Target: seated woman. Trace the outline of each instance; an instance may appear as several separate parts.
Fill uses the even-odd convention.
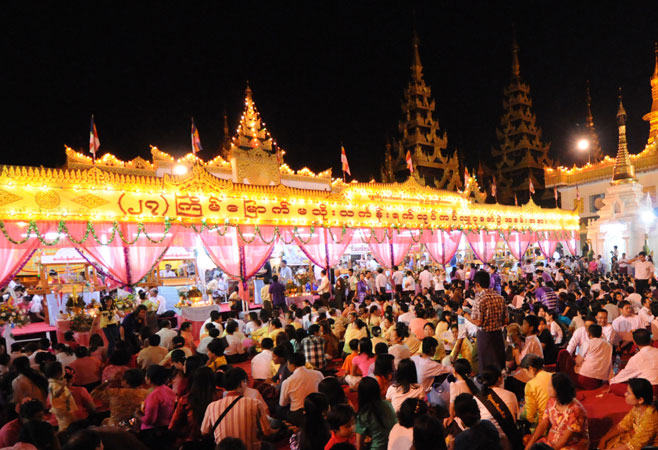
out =
[[[400,361],[395,376],[395,381],[388,389],[386,393],[386,400],[390,401],[395,411],[398,412],[402,404],[407,398],[412,398],[425,399],[425,394],[424,389],[418,383],[416,365],[411,359],[407,358]]]
[[[224,355],[229,364],[237,363],[246,361],[248,355],[247,355],[242,343],[245,338],[244,334],[239,330],[238,323],[231,319],[226,326],[226,341],[228,345],[224,350]]]
[[[589,446],[588,424],[585,410],[581,403],[575,398],[576,394],[574,386],[569,376],[563,373],[554,373],[549,388],[549,399],[545,414],[525,448],[526,450],[530,450],[537,442],[546,444],[555,449],[582,450],[587,450]],[[549,428],[548,436],[542,438]]]
[[[603,449],[628,450],[638,450],[646,446],[658,446],[658,413],[653,403],[653,390],[651,384],[646,379],[638,378],[633,378],[628,381],[627,391],[625,397],[626,403],[633,407],[620,422],[606,433],[600,441],[598,448]]]

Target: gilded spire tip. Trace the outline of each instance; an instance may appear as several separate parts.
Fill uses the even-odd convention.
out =
[[[520,67],[518,55],[519,49],[516,39],[516,35],[514,33],[513,42],[513,52],[512,71],[513,75],[517,77],[520,76]]]

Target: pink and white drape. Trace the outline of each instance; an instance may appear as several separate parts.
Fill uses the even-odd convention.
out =
[[[530,245],[537,240],[534,232],[528,231],[509,231],[505,233],[505,239],[507,243],[509,251],[516,260],[521,261]]]
[[[368,244],[373,255],[377,262],[384,268],[391,268],[402,263],[411,246],[418,238],[413,237],[418,233],[412,230],[399,230],[384,228],[378,228],[376,229],[361,229],[361,237],[363,242]]]
[[[578,250],[579,244],[578,235],[576,231],[561,231],[561,237],[560,241],[563,245],[569,252],[572,256],[576,256]]]
[[[453,257],[457,251],[462,237],[462,231],[458,230],[449,231],[437,230],[426,230],[421,236],[421,241],[427,250],[431,258],[438,264],[447,264]]]
[[[337,264],[352,240],[354,229],[338,227],[315,227],[311,233],[311,227],[280,227],[279,230],[285,243],[293,242],[299,246],[302,251],[309,259],[314,264],[324,269],[331,267]]]
[[[500,238],[500,235],[498,231],[488,231],[483,230],[479,231],[465,231],[464,233],[475,255],[482,263],[486,264],[493,258],[497,244]]]
[[[537,232],[537,243],[541,251],[545,258],[552,258],[555,252],[560,239],[557,232],[552,232],[547,231],[543,232]]]
[[[42,244],[34,233],[31,233],[27,241],[21,244],[14,244],[6,237],[4,233],[0,233],[0,260],[3,262],[0,266],[0,287],[6,286],[20,271],[29,260],[35,252]],[[21,242],[28,237],[27,231],[29,224],[25,222],[20,222],[4,221],[4,227],[8,237],[15,241]],[[38,227],[40,234],[48,240],[54,240],[55,237],[47,236],[56,230],[56,223],[52,222],[39,222]]]
[[[204,246],[213,262],[232,278],[245,281],[254,276],[266,262],[272,251],[277,238],[275,227],[271,226],[261,226],[257,229],[253,226],[244,225],[244,226],[213,229],[205,229],[199,233]]]
[[[101,271],[106,273],[118,284],[129,286],[137,283],[147,275],[168,249],[178,229],[175,225],[165,233],[165,224],[142,224],[143,230],[139,232],[140,225],[135,223],[119,223],[112,240],[113,222],[100,222],[93,224],[99,242],[90,234],[82,244],[70,242],[90,263],[100,267]],[[80,241],[84,236],[87,226],[87,222],[67,222],[68,234],[75,240]]]

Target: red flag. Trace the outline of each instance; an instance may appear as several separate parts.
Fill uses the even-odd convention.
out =
[[[94,120],[94,117],[92,113],[91,118],[90,135],[89,146],[89,150],[92,154],[94,159],[98,150],[100,146],[100,142]]]
[[[407,166],[411,174],[414,170],[413,166],[413,163],[410,150],[408,150],[406,156],[406,160]]]
[[[344,146],[341,145],[341,159],[342,171],[346,173],[351,176],[351,174]]]
[[[492,197],[496,198],[496,186],[495,177],[492,177],[491,193]]]
[[[580,200],[581,196],[580,198],[579,188],[580,187],[576,186],[576,196],[577,200]]]
[[[530,194],[535,194],[535,189],[531,178],[529,178],[529,190]]]
[[[554,186],[554,197],[557,205],[558,199],[558,193],[557,186]]]
[[[518,206],[518,201],[516,192],[515,191],[514,196],[515,206]]]
[[[466,189],[469,183],[469,177],[470,179],[468,172],[466,168],[464,178],[464,189]]]
[[[192,151],[195,156],[197,152],[202,150],[202,146],[201,146],[199,134],[194,122],[194,120],[192,117],[191,130]]]

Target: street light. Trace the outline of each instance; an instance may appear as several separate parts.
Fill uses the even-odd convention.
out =
[[[581,151],[587,151],[588,153],[588,163],[591,164],[591,160],[590,143],[588,139],[583,138],[577,141],[577,148]]]

